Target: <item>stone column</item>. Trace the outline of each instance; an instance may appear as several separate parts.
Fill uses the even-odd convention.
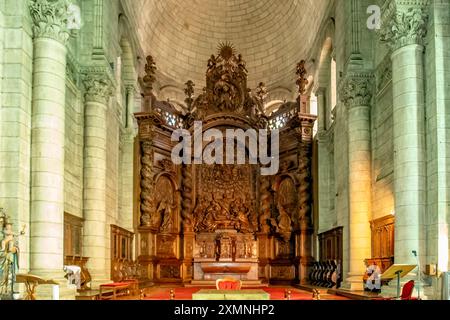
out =
[[[125,127],[129,129],[133,129],[133,117],[135,102],[135,97],[136,89],[134,85],[128,85],[126,88],[127,107],[126,110],[127,114],[126,115],[126,120]]]
[[[372,79],[370,75],[366,74],[349,74],[343,85],[341,92],[342,101],[346,105],[348,114],[348,148],[349,170],[349,227],[348,231],[349,241],[349,272],[343,286],[351,290],[363,290],[363,285],[362,278],[365,272],[365,268],[364,259],[371,258],[371,234],[370,230],[371,208],[371,122],[370,124],[372,89]]]
[[[386,14],[380,35],[382,41],[388,44],[392,51],[393,81],[393,116],[394,124],[393,128],[394,160],[394,179],[396,223],[395,228],[395,264],[417,264],[411,251],[416,250],[421,257],[425,257],[425,236],[421,229],[425,213],[426,197],[425,118],[424,79],[424,48],[423,41],[426,35],[426,28],[428,16],[427,1],[415,1],[413,6],[408,6],[408,1],[398,2],[392,0]]]
[[[422,263],[426,257],[425,236],[426,184],[426,152],[425,119],[424,42],[427,33],[428,7],[429,0],[413,1],[395,1],[391,0],[386,7],[379,39],[388,45],[391,50],[392,67],[393,109],[394,179],[395,209],[395,264],[418,264],[412,252],[416,250]],[[418,283],[417,274],[412,273],[402,281],[412,279],[416,281],[416,288],[421,287],[423,283]],[[392,286],[382,289],[388,292],[392,292]]]
[[[322,229],[322,226],[327,226],[327,223],[329,211],[330,183],[329,169],[330,165],[330,156],[328,150],[329,140],[328,142],[327,120],[326,91],[324,88],[319,88],[314,92],[316,92],[318,107],[318,168],[319,166],[318,177],[319,201],[318,200],[319,213],[318,232],[327,231]]]
[[[125,120],[124,127],[121,131],[121,168],[120,173],[121,177],[120,214],[119,218],[123,227],[129,230],[133,230],[134,226],[133,219],[133,187],[134,179],[133,181],[134,151],[134,142],[135,132],[132,119],[132,111],[134,107],[135,96],[136,88],[132,85],[126,86],[127,98],[126,118]]]
[[[66,45],[69,35],[66,25],[67,11],[67,1],[47,1],[30,1],[30,12],[33,22],[34,42],[32,107],[31,184],[30,262],[31,273],[49,279],[63,279],[64,203],[64,154],[65,132],[65,99],[66,77]]]
[[[106,115],[109,99],[112,93],[112,85],[106,73],[104,74],[87,74],[84,81],[86,89],[85,102],[85,132],[84,179],[84,232],[83,255],[89,258],[89,262],[88,267],[94,281],[97,282],[109,279],[109,270],[107,270],[107,233],[110,227],[106,225],[106,157],[107,153],[106,146],[107,133],[106,120]]]

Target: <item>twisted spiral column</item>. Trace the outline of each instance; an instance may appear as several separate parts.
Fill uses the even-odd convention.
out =
[[[152,199],[154,191],[154,184],[153,177],[154,179],[153,166],[153,142],[146,140],[141,142],[141,173],[141,192],[140,196],[141,222],[141,226],[149,227],[153,227],[151,221],[152,213],[153,215],[154,205]]]

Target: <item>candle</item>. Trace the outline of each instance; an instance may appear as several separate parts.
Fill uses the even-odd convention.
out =
[[[53,285],[52,296],[53,299],[51,300],[60,300],[60,290],[59,285]]]

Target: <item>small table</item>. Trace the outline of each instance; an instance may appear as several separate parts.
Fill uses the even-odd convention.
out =
[[[236,290],[238,291],[232,290],[201,290],[193,294],[193,300],[204,300],[202,301],[209,300],[270,300],[270,294],[262,290]]]
[[[37,286],[42,285],[59,285],[58,283],[53,280],[46,280],[34,275],[19,274],[15,276],[17,277],[15,282],[21,284],[19,283],[25,284],[27,294],[24,300],[36,300],[36,295],[35,293]]]

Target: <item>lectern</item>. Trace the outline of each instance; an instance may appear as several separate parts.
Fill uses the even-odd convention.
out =
[[[53,280],[46,280],[41,278],[37,276],[26,274],[20,274],[16,275],[16,283],[24,283],[27,291],[27,294],[24,300],[36,300],[36,294],[35,296],[36,287],[40,285],[58,285],[58,283]]]
[[[388,280],[388,281],[392,280],[396,278],[397,280],[397,299],[400,299],[400,279],[404,277],[417,267],[417,265],[410,265],[394,264],[387,270],[381,275],[381,280]]]

